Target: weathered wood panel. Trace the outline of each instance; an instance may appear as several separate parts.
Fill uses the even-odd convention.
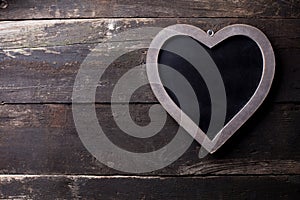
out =
[[[166,27],[170,25],[183,23],[193,25],[205,30],[213,29],[216,32],[228,25],[242,23],[252,25],[262,30],[268,37],[273,45],[276,49],[283,48],[299,48],[300,44],[300,38],[299,34],[300,28],[300,19],[251,19],[229,18],[170,18],[125,18],[113,19],[105,19],[47,20],[11,21],[0,22],[0,45],[1,49],[32,48],[37,47],[62,46],[76,44],[93,44],[105,41],[118,33],[135,28],[154,27]],[[153,39],[147,35],[136,35],[136,41]]]
[[[35,49],[19,49],[5,52],[7,55],[0,55],[0,64],[1,68],[0,79],[0,101],[3,103],[70,103],[75,79],[81,63],[90,51],[89,45],[73,45],[72,46]],[[275,51],[277,64],[276,67],[276,76],[269,96],[272,102],[300,102],[300,83],[298,78],[300,75],[300,49],[282,49]],[[111,102],[111,94],[118,80],[130,69],[135,66],[145,63],[146,55],[144,50],[132,52],[121,57],[108,68],[107,71],[100,81],[96,95],[96,102],[100,103]],[[141,102],[154,103],[158,103],[149,85],[137,90],[130,101],[138,103]],[[139,79],[147,79],[145,66],[140,69],[142,75]],[[103,52],[99,52],[99,56],[103,56],[108,52],[104,49]],[[99,67],[103,66],[100,59],[94,61],[99,63]],[[126,94],[127,91],[122,91]]]
[[[75,129],[70,105],[42,105],[35,104],[31,105],[2,105],[0,111],[0,161],[0,173],[13,174],[118,174],[122,173],[111,169],[98,162],[83,146]],[[216,174],[300,174],[300,164],[299,137],[300,127],[299,123],[300,115],[299,105],[277,105],[268,104],[251,118],[218,152],[203,159],[198,159],[199,145],[195,141],[188,151],[177,161],[164,169],[153,173],[163,175]],[[176,132],[178,125],[170,118],[160,133],[153,138],[146,140],[135,139],[128,136],[120,130],[114,122],[109,105],[97,105],[97,110],[99,121],[104,131],[108,135],[109,139],[119,146],[128,150],[138,152],[152,151],[163,146],[169,142]],[[133,118],[139,125],[145,125],[150,121],[146,114],[151,105],[139,104],[132,104],[131,109]]]
[[[54,21],[4,22],[0,24],[0,62],[1,67],[0,80],[0,101],[4,103],[70,103],[75,78],[80,65],[96,44],[110,37],[108,33],[114,34],[136,27],[159,26],[163,27],[175,23],[190,23],[205,29],[213,26],[216,30],[229,24],[236,23],[248,23],[259,27],[269,36],[274,48],[277,64],[274,84],[270,95],[273,102],[300,102],[300,96],[299,70],[300,62],[300,20],[256,20],[230,19],[216,19],[212,20],[202,19],[122,19],[118,20],[76,20]],[[145,63],[145,50],[140,50],[123,56],[111,66],[99,85],[96,102],[110,102],[112,90],[121,75],[134,66]],[[149,87],[144,87],[132,98],[132,102],[157,102]],[[137,43],[142,46],[151,41],[149,37],[136,38]],[[107,49],[99,49],[99,56],[104,56],[110,53]],[[109,45],[117,50],[119,42],[114,42]],[[94,61],[99,63],[99,67],[104,67],[100,59]],[[137,47],[128,41],[128,48]],[[114,30],[108,30],[111,23]],[[120,41],[123,45],[126,41]]]
[[[63,199],[209,199],[228,199],[232,200],[249,199],[298,199],[300,192],[299,186],[300,180],[300,176],[279,176],[275,177],[251,176],[246,177],[240,176],[212,177],[122,177],[118,176],[110,177],[79,176],[0,176],[0,198],[11,199],[60,199],[64,197]]]
[[[300,0],[281,1],[265,0],[252,1],[248,0],[210,1],[187,0],[183,1],[139,0],[135,1],[99,0],[90,1],[86,0],[45,1],[37,0],[8,0],[9,6],[0,12],[0,35],[0,113],[0,175],[0,199],[298,199],[300,192],[300,153],[299,149],[300,117],[299,103],[300,43]],[[75,76],[82,61],[98,43],[103,42],[116,34],[133,28],[144,27],[163,27],[180,23],[192,24],[205,30],[212,29],[216,31],[230,24],[243,23],[258,27],[268,36],[274,48],[276,59],[276,77],[270,94],[261,108],[218,152],[203,159],[198,159],[199,145],[195,141],[186,153],[174,163],[164,169],[138,176],[114,176],[125,174],[109,168],[98,162],[83,146],[74,125],[71,108],[71,95]],[[111,91],[119,77],[132,67],[145,62],[145,49],[125,55],[112,64],[99,84],[96,97],[98,118],[110,139],[128,150],[147,151],[164,146],[172,137],[179,126],[169,117],[164,128],[155,138],[140,141],[127,136],[118,129],[111,116],[110,101]],[[151,105],[158,104],[149,87],[145,86],[135,93],[131,107],[132,118],[140,125],[146,125],[149,121],[147,113]],[[141,45],[152,40],[148,37],[135,37]],[[104,49],[99,52],[103,56],[108,52]],[[117,42],[109,45],[116,46]],[[121,39],[122,44],[127,43]]]
[[[267,0],[259,0],[255,1],[247,0],[231,0],[227,1],[219,0],[211,1],[207,0],[203,1],[193,0],[180,0],[176,1],[172,0],[137,0],[133,2],[130,0],[115,1],[117,0],[96,0],[92,1],[86,0],[70,0],[58,1],[52,0],[48,1],[36,0],[7,0],[9,5],[6,9],[2,9],[0,13],[0,19],[30,19],[53,18],[84,18],[107,17],[192,17],[253,17],[257,18],[259,17],[278,18],[282,17],[291,18],[296,18],[300,16],[300,2],[297,0],[279,1]]]

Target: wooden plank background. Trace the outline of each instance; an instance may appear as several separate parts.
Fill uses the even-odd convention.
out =
[[[300,194],[300,149],[299,145],[300,119],[300,1],[296,0],[285,1],[265,0],[252,1],[248,0],[218,0],[212,1],[184,0],[139,0],[135,1],[99,0],[48,1],[36,0],[8,0],[8,7],[0,10],[0,175],[0,199],[235,199],[296,199]],[[230,24],[243,23],[253,25],[261,29],[269,38],[274,48],[276,59],[276,73],[274,83],[267,99],[255,115],[217,152],[201,160],[197,157],[200,146],[195,142],[181,158],[166,168],[150,173],[139,175],[126,174],[109,168],[99,162],[89,154],[82,144],[75,129],[71,108],[71,98],[74,81],[80,65],[84,59],[98,43],[103,41],[111,35],[134,28],[155,26],[164,27],[179,23],[185,23],[197,26],[205,30],[212,29],[216,31]],[[98,119],[110,132],[112,140],[131,142],[116,128],[110,113],[110,94],[119,77],[131,67],[145,62],[145,48],[126,55],[110,66],[99,87],[96,95]],[[134,94],[131,105],[133,118],[140,124],[146,124],[150,121],[145,115],[151,106],[158,103],[147,85]],[[162,145],[167,139],[167,133],[179,127],[169,116],[165,133],[146,144],[134,140],[131,147],[140,150],[152,148],[151,144]],[[136,38],[141,44],[149,42],[149,38]],[[103,55],[107,54],[107,50],[103,49],[99,53]],[[108,27],[113,24],[113,30]]]

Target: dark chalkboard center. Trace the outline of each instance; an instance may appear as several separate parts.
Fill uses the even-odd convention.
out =
[[[263,65],[263,61],[261,51],[255,42],[249,38],[244,36],[237,36],[231,37],[222,42],[211,49],[199,42],[188,36],[176,36],[166,41],[162,49],[170,49],[173,45],[180,44],[188,44],[191,42],[196,42],[203,47],[208,54],[207,55],[211,57],[218,69],[224,82],[227,101],[226,116],[225,123],[228,123],[245,105],[253,95],[259,84],[262,75]],[[210,123],[211,115],[211,101],[208,88],[203,78],[193,66],[183,57],[174,53],[173,51],[160,50],[158,63],[169,66],[184,76],[188,81],[196,93],[200,110],[200,120],[196,122],[203,131],[206,132]],[[170,79],[159,66],[160,77],[164,85],[175,83],[176,79]],[[180,108],[178,101],[174,93],[167,88],[165,88],[172,99]],[[189,49],[189,51],[197,51],[197,49]],[[203,62],[200,59],[199,62]]]

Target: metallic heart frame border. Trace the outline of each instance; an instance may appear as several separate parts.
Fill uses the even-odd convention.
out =
[[[265,99],[271,87],[275,72],[275,56],[270,42],[264,33],[258,29],[252,26],[243,24],[238,24],[230,25],[222,29],[213,35],[211,32],[209,34],[197,27],[185,24],[178,24],[167,27],[158,33],[151,43],[147,54],[146,69],[150,85],[156,97],[163,107],[177,122],[181,126],[210,153],[214,153],[252,116]],[[160,50],[166,41],[171,38],[180,35],[184,35],[189,36],[210,48],[212,48],[228,38],[239,35],[248,37],[256,42],[261,52],[263,60],[263,70],[260,82],[254,94],[246,104],[217,134],[211,141],[202,130],[178,107],[168,95],[160,79],[158,68],[158,58]]]

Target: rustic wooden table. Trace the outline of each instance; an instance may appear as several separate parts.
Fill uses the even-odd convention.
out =
[[[298,199],[300,194],[300,104],[300,0],[283,1],[267,0],[217,0],[213,1],[203,0],[138,0],[134,1],[100,0],[66,0],[62,1],[52,0],[7,0],[9,5],[0,9],[0,191],[0,199],[233,199]],[[216,153],[201,160],[197,157],[200,146],[195,142],[180,159],[166,168],[148,174],[134,175],[116,171],[100,163],[84,148],[76,132],[72,116],[71,99],[74,80],[81,63],[95,45],[113,34],[132,28],[154,26],[164,27],[178,23],[192,24],[205,30],[212,29],[216,31],[229,24],[244,23],[258,27],[268,36],[274,48],[276,59],[276,76],[269,96],[257,113]],[[98,118],[108,129],[116,125],[112,122],[109,102],[111,91],[119,76],[127,71],[129,66],[137,65],[145,62],[145,50],[140,50],[122,57],[112,65],[99,85],[96,97]],[[144,115],[151,105],[158,103],[148,86],[140,89],[132,99],[132,115],[141,124],[147,124],[149,119]],[[156,142],[163,141],[168,130],[177,128],[176,122],[169,119],[166,130]],[[125,138],[119,138],[118,129],[111,129],[111,133],[115,140],[121,140],[131,143]],[[134,148],[143,149],[143,144],[137,142]]]

